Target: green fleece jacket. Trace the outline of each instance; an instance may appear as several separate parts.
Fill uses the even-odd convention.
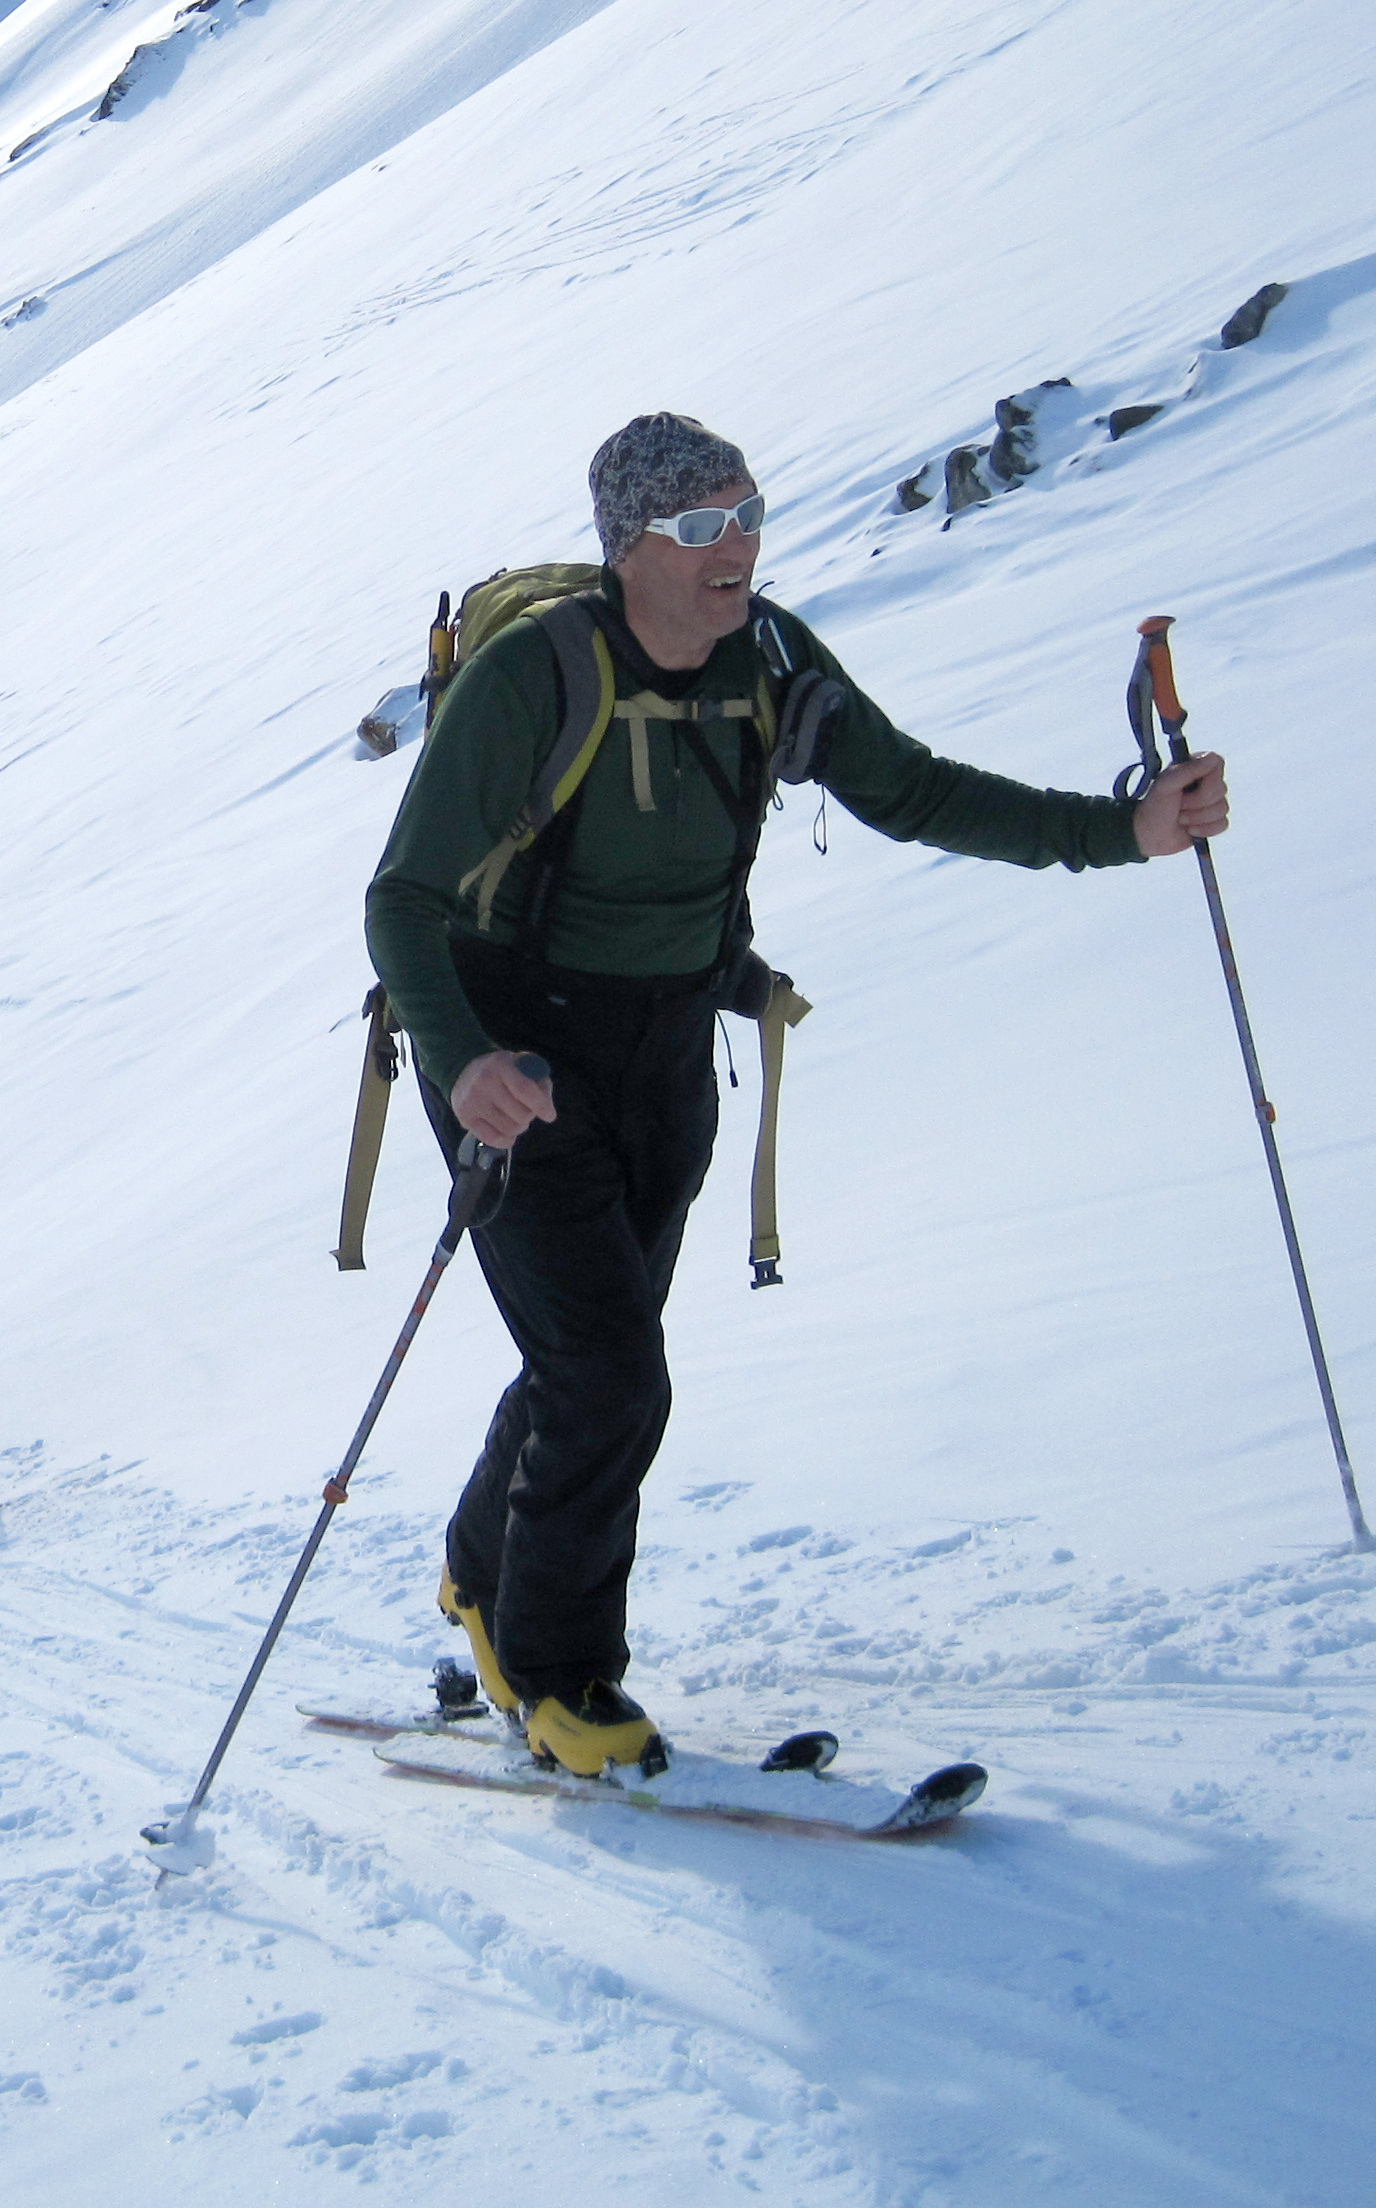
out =
[[[520,618],[475,654],[452,682],[413,774],[367,900],[367,940],[375,968],[428,1076],[446,1096],[467,1062],[493,1047],[464,995],[450,952],[450,939],[478,933],[476,893],[458,889],[509,829],[557,735],[560,698],[554,651],[536,619]],[[712,966],[720,947],[738,831],[675,720],[649,723],[650,811],[634,788],[629,723],[614,719],[586,777],[576,826],[558,883],[544,954],[552,964],[593,973],[639,976],[692,973]],[[1138,860],[1130,801],[1043,790],[944,759],[896,729],[798,618],[781,612],[778,623],[795,669],[815,668],[843,683],[846,697],[826,762],[823,785],[852,815],[891,838],[1030,867],[1104,867]],[[710,702],[750,699],[758,683],[761,661],[748,625],[719,642],[704,667],[684,673],[616,664],[618,699],[652,688],[665,698],[701,698],[700,735],[738,790],[743,722],[710,714]],[[496,891],[487,940],[508,945],[517,938],[534,855],[515,856]],[[620,613],[620,582],[605,569],[601,588]]]

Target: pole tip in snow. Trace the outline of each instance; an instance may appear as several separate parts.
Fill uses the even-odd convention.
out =
[[[167,1875],[186,1876],[199,1869],[208,1868],[214,1859],[214,1840],[212,1832],[197,1827],[195,1813],[181,1805],[170,1805],[171,1813],[168,1818],[141,1828],[140,1837],[148,1844],[150,1860],[159,1873],[159,1886]]]

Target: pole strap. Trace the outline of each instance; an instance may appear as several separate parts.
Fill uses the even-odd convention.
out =
[[[391,1090],[404,1062],[405,1044],[381,982],[365,997],[362,1012],[369,1025],[345,1179],[338,1246],[332,1253],[340,1270],[364,1270],[363,1235],[382,1142]]]

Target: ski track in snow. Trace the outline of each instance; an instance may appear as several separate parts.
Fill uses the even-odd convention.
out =
[[[514,69],[610,3],[596,0],[455,0],[408,9],[409,22],[382,17],[363,0],[265,0],[134,0],[108,14],[93,0],[29,1],[0,30],[0,195],[21,274],[15,295],[0,272],[0,330],[18,328],[22,342],[0,357],[0,390],[20,392],[292,213]],[[281,72],[292,87],[295,128],[282,130],[279,109],[244,95],[244,79],[266,81]],[[152,158],[155,172],[170,138],[177,151],[156,184],[138,176],[150,124],[162,139]],[[130,235],[125,224],[130,170],[154,215]],[[28,239],[46,234],[50,259],[34,258]],[[221,113],[220,126],[207,134],[200,121],[207,108]],[[106,187],[90,195],[92,174]]]
[[[1096,2198],[1095,2162],[1110,2154],[1123,2200],[1356,2200],[1369,2140],[1359,2083],[1374,2051],[1362,1995],[1374,1929],[1325,1844],[1333,1824],[1376,1820],[1368,1738],[1376,1715],[1376,1562],[1328,1553],[1192,1593],[1095,1582],[1036,1525],[971,1526],[896,1553],[795,1523],[729,1542],[735,1483],[698,1483],[680,1499],[684,1530],[709,1518],[720,1567],[690,1624],[679,1569],[676,1636],[650,1629],[675,1581],[671,1551],[653,1548],[639,1579],[638,1678],[673,1735],[738,1748],[825,1717],[841,1730],[848,1762],[897,1778],[977,1747],[995,1772],[988,1804],[937,1843],[873,1863],[844,1843],[666,1832],[572,1804],[482,1804],[385,1776],[362,1744],[308,1729],[290,1705],[345,1680],[362,1701],[423,1700],[428,1666],[448,1639],[427,1608],[433,1531],[422,1517],[366,1508],[322,1556],[206,1813],[220,1850],[209,1872],[158,1889],[128,1844],[136,1824],[190,1784],[187,1747],[210,1741],[310,1521],[310,1496],[189,1511],[130,1466],[57,1464],[39,1446],[8,1455],[18,1493],[5,1511],[7,1739],[0,1763],[1,1914],[13,2018],[0,2072],[15,2168],[61,2172],[51,2131],[96,2062],[116,2086],[127,2066],[164,2082],[111,2120],[108,2199],[133,2202],[149,2152],[208,2201],[229,2200],[222,2144],[248,2138],[281,2159],[297,2198],[347,2170],[400,2200],[462,2155],[466,2179],[519,2189],[602,2167],[619,2188],[645,2158],[689,2199],[729,2179],[774,2199],[869,2202],[993,2196],[1012,2171],[1026,2200]],[[51,1551],[123,1559],[118,1586],[72,1568],[80,1631],[45,1616]],[[1319,2075],[1329,2114],[1325,2194],[1308,2189],[1303,2111]],[[516,2151],[502,2110],[528,2109]]]

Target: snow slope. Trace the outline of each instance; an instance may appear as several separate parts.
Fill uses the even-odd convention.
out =
[[[419,1695],[443,1640],[431,1605],[440,1527],[512,1357],[465,1256],[451,1269],[212,1798],[215,1866],[155,1895],[133,1834],[194,1781],[422,1273],[444,1206],[439,1162],[410,1092],[394,1108],[363,1276],[329,1260],[361,1042],[361,896],[415,752],[366,759],[351,731],[378,694],[415,676],[435,595],[509,560],[592,551],[583,471],[599,437],[644,405],[681,405],[742,439],[773,504],[763,570],[896,716],[939,750],[1060,787],[1106,788],[1131,754],[1120,700],[1142,615],[1170,610],[1192,738],[1228,751],[1238,822],[1218,861],[1359,1481],[1373,1454],[1370,751],[1371,401],[1376,343],[1370,13],[1344,0],[1237,11],[1162,0],[1148,37],[1119,0],[880,0],[468,8],[258,0],[191,13],[26,0],[0,17],[0,121],[27,151],[0,171],[5,1103],[4,1920],[6,2189],[50,2208],[100,2179],[112,2205],[259,2191],[310,2205],[366,2180],[386,2199],[628,2194],[822,2203],[1355,2203],[1369,2197],[1375,1561],[1353,1555],[1195,872],[1188,858],[1102,877],[1032,876],[885,845],[832,809],[823,861],[805,796],[772,823],[753,894],[762,945],[817,1006],[790,1043],[781,1170],[785,1290],[747,1294],[748,1042],[669,1312],[678,1406],[644,1509],[631,1677],[672,1734],[716,1749],[832,1721],[852,1767],[898,1781],[972,1751],[994,1772],[988,1799],[948,1840],[907,1853],[642,1827],[606,1811],[468,1799],[383,1776],[364,1747],[304,1730],[292,1704],[345,1678],[380,1699]],[[995,398],[1065,375],[1054,454],[1020,492],[959,516],[896,511],[894,483],[992,424]],[[1254,345],[1220,350],[1223,319],[1265,280],[1292,287]],[[157,53],[107,120],[90,113],[140,42]],[[1112,445],[1100,417],[1156,399],[1166,411]]]
[[[17,315],[0,389],[9,396],[88,347],[326,190],[594,14],[607,0],[410,0],[401,15],[350,0],[74,0],[26,0],[0,24],[0,146],[4,155],[6,262],[0,269],[0,325]]]

